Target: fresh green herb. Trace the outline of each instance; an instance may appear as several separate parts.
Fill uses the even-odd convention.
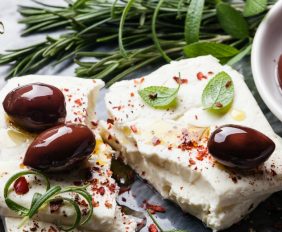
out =
[[[138,92],[141,98],[150,106],[157,109],[167,109],[171,107],[175,107],[177,103],[177,96],[180,86],[179,84],[178,88],[170,88],[163,86],[150,86],[140,90]]]
[[[267,9],[267,0],[247,0],[244,8],[243,15],[246,17],[254,16],[259,14],[263,12]]]
[[[186,17],[185,28],[185,39],[187,44],[193,43],[198,41],[199,40],[200,28],[204,6],[205,0],[191,0],[190,5],[189,5]]]
[[[204,90],[202,94],[202,103],[204,108],[210,110],[217,112],[226,112],[230,107],[233,101],[234,95],[234,88],[232,80],[230,76],[225,72],[220,72],[209,81]]]
[[[228,65],[233,65],[235,64],[240,60],[247,55],[249,55],[251,51],[252,46],[251,44],[247,46],[240,51],[240,52],[227,62]]]
[[[23,217],[22,221],[19,226],[19,228],[25,224],[29,219],[33,218],[35,214],[37,214],[39,210],[47,206],[51,202],[59,198],[64,202],[66,202],[71,206],[72,206],[76,214],[76,216],[72,225],[68,227],[59,226],[61,230],[66,231],[71,231],[76,228],[84,224],[90,220],[93,214],[92,197],[87,191],[85,186],[79,187],[75,186],[71,186],[63,188],[59,186],[54,186],[50,187],[50,183],[48,178],[43,174],[39,172],[31,171],[24,171],[16,174],[9,178],[5,185],[4,190],[4,195],[5,201],[8,207],[19,215]],[[13,183],[20,177],[27,175],[33,175],[41,177],[45,180],[46,188],[46,193],[35,193],[33,196],[30,207],[29,209],[20,205],[11,199],[9,197],[10,188]],[[60,196],[65,193],[74,193],[83,197],[86,201],[88,205],[88,211],[86,216],[82,216],[81,211],[77,202],[70,198]]]
[[[216,10],[217,14],[220,24],[224,31],[233,37],[239,39],[243,39],[249,36],[249,28],[248,24],[246,20],[243,16],[242,13],[227,3],[222,3],[222,2],[218,4],[217,3]]]
[[[233,57],[239,53],[238,49],[235,48],[229,45],[222,44],[213,42],[198,42],[188,45],[187,44],[184,48],[184,52],[187,58],[188,57],[194,57],[206,55],[212,55],[217,58],[223,62],[232,57]]]
[[[119,29],[119,46],[121,54],[125,57],[127,57],[127,56],[123,43],[123,35],[124,25],[126,18],[127,15],[135,0],[129,0],[124,9],[120,20]]]
[[[252,1],[247,1],[246,5],[243,1],[228,1],[228,4],[218,0],[214,1],[192,0],[193,1],[175,0],[170,1],[166,0],[157,1],[153,0],[104,1],[96,0],[68,0],[69,5],[63,6],[50,5],[36,1],[37,5],[29,6],[20,6],[19,11],[23,17],[20,22],[27,26],[22,34],[26,36],[36,33],[46,33],[46,39],[40,43],[23,48],[9,51],[4,54],[0,55],[0,65],[10,65],[9,77],[35,73],[48,65],[55,65],[67,61],[65,64],[78,63],[75,75],[86,78],[99,78],[104,80],[108,86],[140,69],[148,65],[161,65],[166,61],[183,58],[183,47],[195,42],[214,42],[227,45],[239,50],[242,55],[247,55],[242,51],[250,44],[259,24],[276,0],[268,0],[267,9],[260,14],[245,18],[242,13]],[[61,30],[59,37],[53,38],[49,36],[50,32]],[[237,58],[232,61],[239,61],[243,56],[236,55],[227,59]],[[228,61],[222,58],[223,62]]]
[[[185,230],[178,230],[176,229],[167,231],[163,230],[159,224],[149,210],[146,210],[149,216],[152,220],[156,226],[157,226],[160,231],[161,232],[189,232]]]
[[[161,45],[157,35],[156,28],[156,24],[157,16],[161,7],[161,6],[165,0],[160,0],[154,12],[152,22],[152,36],[156,47],[159,51],[164,59],[168,62],[172,61],[171,60],[171,58],[165,53],[161,47]]]

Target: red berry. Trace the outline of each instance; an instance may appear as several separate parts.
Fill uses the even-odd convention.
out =
[[[22,176],[23,177],[19,177],[14,183],[14,191],[17,193],[15,194],[22,195],[26,194],[29,190],[28,182],[27,182],[26,178]]]

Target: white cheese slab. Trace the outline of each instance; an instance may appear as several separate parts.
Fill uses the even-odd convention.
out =
[[[17,224],[18,225],[19,225],[22,219],[9,217],[5,219],[5,224],[7,232],[27,232],[31,231],[50,232],[61,232],[61,231],[58,227],[53,224],[35,220],[31,220],[25,225],[21,228],[18,228]],[[109,230],[112,232],[135,232],[136,224],[136,223],[133,218],[122,213],[120,208],[118,208],[116,212],[115,218],[114,220],[113,227]],[[92,230],[76,229],[72,231],[70,232],[105,232],[105,230]]]
[[[282,155],[281,139],[273,131],[246,85],[241,74],[237,72],[228,66],[222,66],[212,55],[172,62],[164,66],[147,76],[134,80],[122,81],[113,85],[105,99],[109,117],[114,120],[114,125],[101,122],[103,138],[122,153],[123,158],[142,176],[148,180],[163,196],[176,202],[183,210],[191,213],[199,218],[211,228],[217,230],[226,228],[237,222],[250,211],[260,202],[272,193],[282,189]],[[260,167],[260,173],[248,174],[235,173],[214,162],[209,153],[203,157],[197,157],[200,152],[196,149],[189,151],[178,149],[183,131],[187,129],[190,137],[195,127],[199,133],[205,129],[213,131],[215,127],[226,124],[235,124],[242,125],[256,129],[269,136],[276,143],[276,148],[269,160]],[[214,114],[202,108],[201,97],[203,90],[210,79],[222,70],[231,76],[234,84],[235,95],[232,107],[225,115]],[[160,85],[174,88],[178,86],[174,77],[178,77],[180,72],[181,78],[188,80],[181,85],[178,95],[178,107],[166,110],[158,110],[146,105],[139,95],[137,91],[149,86]],[[200,140],[203,150],[206,149],[207,140]],[[154,142],[156,136],[160,141],[159,145]],[[199,78],[202,74],[207,78]]]
[[[95,114],[95,104],[99,91],[105,84],[99,80],[88,80],[72,77],[43,76],[32,75],[9,80],[7,84],[0,92],[0,98],[4,99],[8,92],[19,86],[39,82],[53,85],[62,90],[65,97],[67,114],[66,121],[72,123],[85,124],[93,128],[93,132],[96,136],[96,147],[89,161],[72,171],[63,175],[52,177],[51,185],[69,186],[84,178],[86,168],[94,170],[92,173],[91,183],[87,190],[93,197],[93,202],[94,206],[92,218],[82,229],[108,231],[113,228],[118,227],[116,217],[120,209],[117,208],[116,199],[119,190],[111,176],[110,168],[112,156],[112,149],[107,145],[103,143],[98,133],[94,129],[96,121]],[[0,187],[0,214],[3,216],[18,216],[7,207],[3,198],[3,189],[6,182],[9,177],[18,172],[26,170],[26,168],[21,164],[26,151],[29,145],[33,140],[35,135],[29,134],[24,131],[18,129],[11,125],[1,104],[0,109],[0,134],[2,138],[0,142]],[[51,223],[71,224],[73,220],[74,214],[73,209],[64,207],[55,213],[50,213],[49,207],[47,207],[36,215],[36,219]],[[35,181],[33,176],[27,176],[29,183],[32,187],[27,194],[21,196],[11,193],[11,197],[28,208],[35,192],[44,192],[44,185]],[[103,188],[103,193],[98,189]]]

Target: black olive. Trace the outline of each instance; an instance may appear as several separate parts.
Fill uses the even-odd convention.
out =
[[[45,171],[59,171],[66,170],[81,162],[85,160],[90,156],[93,151],[95,147],[96,142],[95,137],[91,130],[87,126],[81,125],[70,124],[68,125],[62,125],[51,128],[39,134],[31,144],[28,149],[25,155],[23,163],[30,168]]]
[[[208,142],[208,149],[211,155],[220,163],[228,167],[239,169],[244,169],[246,170],[255,168],[263,163],[268,159],[275,149],[275,144],[272,140],[262,133],[254,129],[242,126],[236,125],[224,125],[215,130],[211,135]]]
[[[53,86],[40,83],[35,83],[27,85],[15,89],[8,93],[3,102],[4,109],[10,118],[12,122],[26,130],[31,131],[41,131],[64,122],[66,115],[65,99],[63,93],[57,88]]]

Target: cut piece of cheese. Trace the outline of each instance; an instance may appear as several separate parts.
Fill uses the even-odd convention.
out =
[[[109,146],[103,143],[97,131],[95,131],[96,122],[95,113],[95,104],[99,91],[105,84],[99,80],[87,80],[71,77],[43,76],[24,76],[26,77],[12,78],[0,92],[1,99],[4,99],[8,92],[19,86],[37,82],[49,84],[61,89],[65,97],[67,114],[66,119],[67,123],[87,124],[91,129],[92,127],[96,137],[96,147],[92,155],[88,161],[68,173],[50,176],[51,180],[51,185],[70,186],[85,180],[87,173],[89,180],[87,181],[90,185],[87,189],[93,198],[93,215],[90,221],[83,226],[83,229],[97,231],[110,231],[114,228],[119,227],[120,223],[116,219],[116,215],[120,214],[120,210],[117,206],[116,199],[119,189],[112,177],[110,168],[113,151]],[[16,217],[17,215],[8,208],[3,197],[3,189],[9,177],[18,172],[28,169],[22,165],[22,161],[29,145],[33,140],[36,135],[27,133],[11,124],[1,105],[0,121],[1,125],[0,134],[2,138],[0,142],[0,187],[0,214],[3,216],[9,216]],[[50,223],[58,223],[68,225],[72,223],[75,215],[73,209],[69,207],[63,207],[54,213],[51,213],[50,206],[47,206],[36,215],[35,219]],[[22,205],[29,208],[34,192],[45,193],[43,180],[39,178],[29,175],[27,179],[31,188],[27,194],[20,196],[11,191],[10,196]],[[137,226],[133,222],[132,227]],[[68,196],[74,197],[72,194]]]
[[[31,231],[50,232],[61,232],[61,231],[56,225],[49,223],[35,220],[31,220],[21,228],[18,228],[17,224],[18,226],[22,220],[18,218],[7,217],[9,218],[5,218],[5,223],[6,231],[9,232],[27,232]],[[132,217],[127,215],[123,214],[120,208],[117,209],[117,210],[112,228],[108,231],[115,232],[135,232],[136,224],[136,223]],[[72,231],[70,232],[104,232],[107,230],[92,230],[76,229]]]
[[[273,131],[240,74],[228,66],[222,66],[212,55],[172,62],[164,66],[147,76],[134,80],[122,81],[113,85],[106,96],[105,101],[110,120],[101,123],[102,137],[116,149],[120,150],[123,158],[129,164],[142,176],[148,180],[164,197],[173,200],[185,211],[189,212],[202,220],[209,227],[215,230],[224,229],[237,222],[248,213],[260,202],[272,193],[282,189],[282,145],[281,140]],[[254,173],[244,174],[232,171],[215,162],[207,150],[207,141],[211,132],[217,127],[227,124],[237,124],[257,129],[271,138],[276,143],[276,149],[270,158]],[[201,102],[201,95],[208,81],[218,73],[223,71],[229,74],[234,84],[235,94],[231,109],[225,114],[215,114],[203,109]],[[139,90],[149,86],[164,86],[175,89],[178,85],[177,78],[180,73],[183,80],[178,95],[178,103],[176,107],[165,110],[155,109],[145,104],[138,93]]]

